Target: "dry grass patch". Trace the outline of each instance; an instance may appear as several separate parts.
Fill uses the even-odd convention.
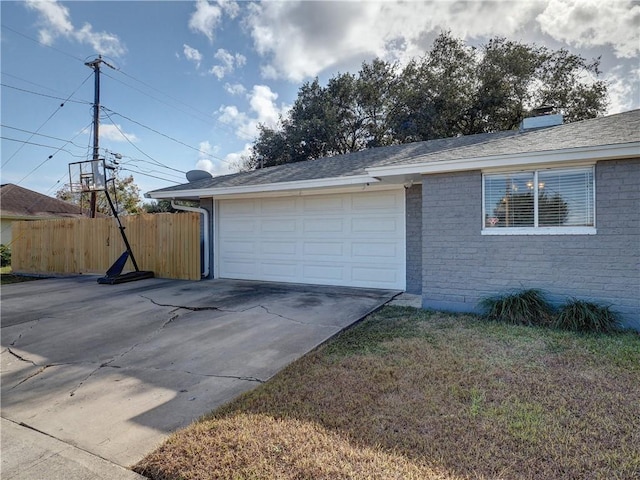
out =
[[[313,479],[317,478],[532,479],[536,478],[615,479],[639,478],[640,461],[640,338],[637,334],[585,335],[534,328],[481,322],[475,317],[445,315],[389,306],[287,368],[268,383],[248,393],[198,423],[172,436],[170,440],[140,463],[135,470],[157,479],[258,478]]]

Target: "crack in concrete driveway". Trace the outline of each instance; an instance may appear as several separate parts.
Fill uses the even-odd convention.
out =
[[[172,432],[269,379],[287,365],[390,300],[398,292],[390,291],[224,280],[193,282],[152,279],[112,286],[98,285],[91,276],[63,278],[5,286],[0,293],[2,297],[2,399],[1,416],[17,424],[24,423],[55,438],[122,466],[132,465],[153,449]]]

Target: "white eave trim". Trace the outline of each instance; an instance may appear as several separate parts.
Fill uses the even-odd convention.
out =
[[[380,180],[368,175],[357,175],[359,176],[338,177],[276,183],[247,185],[231,187],[192,189],[165,191],[149,192],[149,197],[155,199],[165,199],[180,198],[232,196],[260,193],[279,192],[314,189],[329,188],[374,184],[380,182]]]
[[[596,161],[638,157],[640,153],[640,142],[632,142],[623,144],[532,152],[517,154],[509,154],[437,161],[408,165],[394,165],[370,168],[366,170],[371,176],[382,177],[400,175],[444,173],[449,172],[492,169],[493,168],[512,168],[516,166],[541,166],[549,164],[557,164]]]

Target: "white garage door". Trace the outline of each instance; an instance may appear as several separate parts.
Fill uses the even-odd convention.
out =
[[[218,277],[225,278],[397,289],[405,289],[405,222],[404,189],[341,194],[279,197],[258,199],[222,200],[218,201],[217,258]]]

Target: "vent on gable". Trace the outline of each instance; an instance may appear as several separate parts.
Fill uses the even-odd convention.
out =
[[[521,123],[520,130],[523,131],[555,126],[563,124],[563,118],[562,114],[556,114],[552,112],[556,109],[552,106],[544,105],[533,110],[533,116],[525,118]]]

